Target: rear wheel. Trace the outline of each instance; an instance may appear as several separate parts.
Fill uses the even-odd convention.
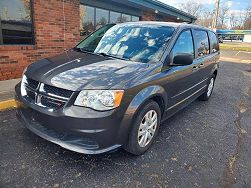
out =
[[[199,100],[205,101],[209,100],[209,99],[212,94],[214,86],[215,80],[215,75],[212,75],[209,80],[206,91],[199,97]]]
[[[147,151],[150,147],[152,145],[153,141],[157,134],[158,130],[160,124],[161,112],[159,105],[154,101],[150,100],[139,110],[132,124],[132,126],[127,145],[125,146],[125,150],[135,155],[140,155]]]

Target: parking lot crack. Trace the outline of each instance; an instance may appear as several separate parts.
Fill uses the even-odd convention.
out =
[[[238,131],[238,139],[236,144],[234,153],[229,157],[225,172],[224,177],[224,187],[227,188],[233,187],[236,181],[236,166],[239,159],[241,155],[242,150],[244,143],[245,137],[246,139],[247,132],[241,125],[241,120],[244,114],[248,109],[245,100],[241,100],[237,103],[236,107],[238,108],[238,111],[236,119],[235,118],[234,123]]]

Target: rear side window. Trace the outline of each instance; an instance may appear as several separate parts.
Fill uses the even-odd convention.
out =
[[[188,53],[194,55],[193,39],[192,38],[191,31],[189,30],[185,30],[187,31],[183,31],[179,36],[174,46],[172,51],[173,57],[177,55],[178,54]]]
[[[218,40],[216,34],[210,31],[207,33],[209,34],[210,44],[210,50],[213,54],[214,53],[219,51],[219,47]]]
[[[198,56],[199,57],[209,54],[209,44],[207,32],[202,30],[194,30],[194,38],[196,46],[196,48]]]

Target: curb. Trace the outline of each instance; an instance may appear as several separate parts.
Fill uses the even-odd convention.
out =
[[[2,101],[0,103],[0,111],[2,111],[13,108],[17,108],[21,106],[21,103],[13,99],[8,100]]]

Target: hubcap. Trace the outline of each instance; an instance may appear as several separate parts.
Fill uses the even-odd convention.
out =
[[[207,94],[208,98],[211,94],[213,89],[214,83],[214,78],[211,78],[210,82],[208,86]]]
[[[146,113],[141,122],[138,131],[138,145],[139,143],[140,147],[144,147],[148,145],[151,141],[153,137],[157,127],[158,118],[157,116],[157,112],[155,110],[151,110]]]

